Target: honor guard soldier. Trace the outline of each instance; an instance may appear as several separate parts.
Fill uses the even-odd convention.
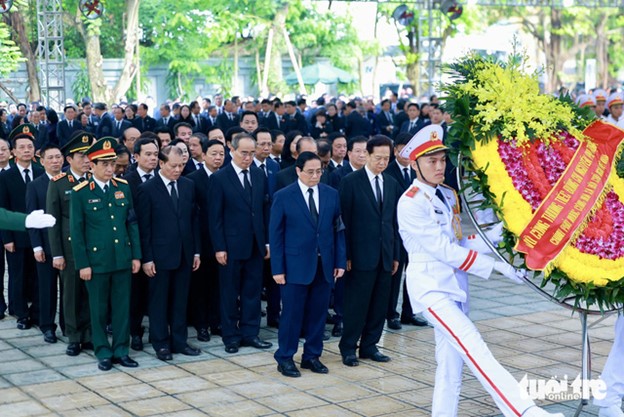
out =
[[[607,92],[603,89],[595,89],[592,95],[596,102],[596,107],[595,111],[598,119],[602,119],[604,120],[609,113],[606,107],[606,101],[608,96]]]
[[[551,414],[535,406],[534,402],[522,395],[517,382],[509,372],[504,369],[492,355],[477,329],[467,315],[468,289],[467,272],[488,279],[494,269],[515,282],[522,283],[525,272],[481,254],[488,251],[484,241],[474,236],[462,237],[458,198],[454,191],[443,184],[446,164],[446,147],[442,143],[443,129],[438,125],[429,125],[418,132],[402,150],[401,156],[409,158],[417,176],[410,187],[401,197],[398,204],[398,216],[399,230],[409,257],[409,263],[406,271],[408,292],[414,312],[421,313],[435,329],[436,353],[437,366],[432,408],[432,417],[448,417],[457,416],[463,364],[467,364],[475,376],[492,397],[504,416],[527,417],[554,416],[563,417],[563,413]],[[500,238],[500,226],[488,232],[488,238],[496,243]]]
[[[606,122],[614,125],[620,128],[620,129],[624,129],[624,123],[623,110],[624,98],[622,94],[617,92],[610,95],[607,100],[607,106],[609,110],[610,114],[606,118]]]
[[[139,364],[128,356],[129,344],[129,309],[131,285],[131,273],[137,273],[140,267],[141,253],[137,220],[134,211],[130,188],[124,179],[113,178],[116,155],[115,150],[117,139],[110,137],[104,137],[96,142],[85,152],[91,163],[92,175],[90,179],[74,186],[70,204],[70,233],[76,268],[79,272],[80,279],[84,280],[88,291],[95,356],[98,360],[98,369],[105,371],[110,370],[113,363],[118,363],[125,367],[135,367]],[[109,306],[110,304],[114,342],[110,345],[105,331]]]
[[[46,199],[46,211],[57,219],[56,225],[48,230],[53,267],[60,271],[62,289],[62,310],[64,317],[65,334],[68,338],[68,345],[65,352],[69,356],[77,356],[83,350],[92,350],[93,346],[91,338],[91,326],[87,291],[84,282],[80,279],[75,266],[71,243],[70,226],[70,200],[74,187],[88,180],[90,166],[88,158],[83,154],[91,145],[95,139],[94,135],[80,130],[61,149],[69,166],[68,170],[52,178],[49,184]]]

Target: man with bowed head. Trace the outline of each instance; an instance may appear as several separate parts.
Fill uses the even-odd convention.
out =
[[[468,290],[467,273],[486,278],[495,270],[515,282],[522,283],[526,272],[482,254],[488,250],[482,239],[462,237],[458,198],[454,191],[443,184],[446,164],[446,147],[442,143],[443,129],[438,125],[430,125],[419,131],[402,150],[401,156],[409,158],[417,176],[412,185],[401,197],[398,204],[398,216],[399,230],[409,257],[409,264],[406,271],[408,291],[414,312],[422,314],[434,328],[437,365],[432,407],[432,417],[456,416],[464,362],[492,397],[505,417],[539,417],[546,416],[565,417],[560,413],[552,414],[536,406],[534,402],[522,395],[517,381],[495,359],[475,326],[467,315]],[[501,226],[487,232],[488,239],[494,242],[501,241]]]
[[[346,266],[346,255],[344,229],[340,215],[340,201],[337,191],[324,184],[319,184],[322,173],[320,158],[314,152],[302,152],[297,159],[295,166],[299,180],[274,194],[269,233],[272,251],[271,264],[274,281],[281,286],[283,308],[278,335],[279,347],[274,356],[278,364],[278,371],[288,377],[299,377],[300,373],[292,359],[297,350],[301,333],[305,338],[304,350],[300,366],[315,373],[328,373],[328,368],[319,361],[323,347],[323,338],[327,308],[334,280],[341,278]]]

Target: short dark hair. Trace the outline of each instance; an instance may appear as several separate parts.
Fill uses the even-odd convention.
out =
[[[412,103],[407,104],[407,109],[412,108],[410,107],[415,107],[419,110],[420,110],[420,106],[416,103],[410,102]]]
[[[21,107],[25,107],[23,108],[27,109],[27,105],[24,103],[19,103],[16,108],[19,109]]]
[[[271,137],[273,144],[276,141],[278,136],[285,136],[285,134],[283,131],[276,129],[272,130],[271,131]]]
[[[311,160],[316,160],[321,161],[319,156],[316,154],[312,152],[307,151],[300,154],[299,154],[296,160],[295,165],[295,166],[301,170],[303,170],[305,163]]]
[[[177,138],[179,128],[182,127],[186,127],[192,130],[192,125],[186,122],[178,122],[178,123],[174,125],[173,132],[174,130],[174,136],[176,136]]]
[[[131,157],[129,149],[125,146],[123,145],[119,145],[115,150],[116,155],[119,157],[120,155],[127,154],[129,158]]]
[[[190,136],[189,140],[192,138],[198,138],[200,143],[200,145],[203,149],[203,144],[207,142],[208,140],[207,136],[204,134],[200,132],[195,132]]]
[[[397,135],[395,139],[395,146],[403,145],[407,145],[411,139],[413,135],[407,132],[402,132]]]
[[[313,138],[309,136],[303,136],[297,141],[296,146],[296,150],[298,154],[301,152],[301,144],[304,142],[311,142],[315,144],[316,144],[316,140]]]
[[[274,142],[273,136],[272,132],[268,129],[264,127],[260,127],[256,129],[252,134],[257,141],[257,135],[260,133],[269,133],[269,134],[271,137],[271,141]]]
[[[346,135],[343,133],[339,131],[335,132],[330,133],[327,137],[327,140],[331,143],[333,143],[334,140],[340,138],[344,138],[346,141]]]
[[[44,156],[46,152],[53,149],[59,149],[60,151],[60,146],[53,143],[48,143],[40,149],[40,154],[43,159]]]
[[[213,146],[218,145],[223,146],[224,150],[225,150],[225,146],[221,141],[214,139],[201,143],[202,147],[202,152],[205,153]]]
[[[191,101],[189,105],[189,108],[192,110],[194,107],[199,106],[199,102],[196,100],[192,101]]]
[[[175,141],[174,141],[169,145],[164,147],[159,153],[158,158],[159,160],[164,162],[168,162],[171,152],[179,156],[182,156],[182,150],[177,147],[177,143],[182,143],[186,145],[183,141],[179,140]]]
[[[386,104],[390,104],[390,100],[388,99],[384,99],[380,102],[380,106],[384,106]]]
[[[146,111],[150,110],[149,109],[148,105],[144,103],[140,103],[139,106],[141,108]]]
[[[320,140],[318,141],[317,142],[317,153],[319,157],[325,156],[331,153],[331,147],[330,143],[326,140]]]
[[[234,135],[241,133],[247,133],[244,129],[239,126],[234,126],[230,128],[225,132],[225,138],[226,142],[231,142]]]
[[[347,144],[347,150],[352,152],[354,144],[359,143],[367,143],[368,139],[364,136],[363,135],[359,135],[350,139]]]
[[[388,137],[384,135],[376,135],[367,141],[366,149],[369,154],[373,153],[375,147],[380,147],[387,146],[392,154],[393,150],[393,145],[392,140]]]
[[[348,107],[353,108],[351,109],[356,109],[357,107],[356,101],[352,100],[350,101],[345,105]]]
[[[253,115],[251,116],[255,117],[257,123],[258,122],[259,124],[259,119],[257,113],[253,111],[247,110],[246,110],[241,113],[240,121],[242,122],[243,118],[246,116]]]
[[[66,105],[63,109],[64,114],[67,110],[71,109],[75,110],[75,107],[72,105]]]
[[[161,108],[162,108],[168,111],[171,111],[171,107],[167,103],[163,103],[162,105],[161,103]]]
[[[46,107],[42,106],[44,105],[40,105],[36,107],[36,111],[40,112],[43,111],[47,111]]]
[[[144,146],[148,144],[155,144],[159,149],[159,147],[155,139],[149,138],[140,138],[134,143],[133,150],[134,154],[141,154],[141,148]]]

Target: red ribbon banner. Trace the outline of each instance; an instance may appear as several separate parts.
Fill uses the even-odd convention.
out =
[[[597,120],[586,128],[583,133],[589,139],[581,143],[569,164],[558,181],[535,212],[531,220],[519,237],[515,250],[526,254],[525,262],[531,270],[543,270],[568,244],[573,235],[590,213],[603,192],[610,174],[618,147],[624,139],[624,131],[612,125]]]

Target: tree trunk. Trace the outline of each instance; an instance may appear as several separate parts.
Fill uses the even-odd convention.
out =
[[[94,34],[88,28],[84,41],[85,39],[86,56],[87,68],[91,85],[93,102],[108,102],[107,87],[104,77],[103,70],[103,58],[101,54],[99,34]]]
[[[126,27],[126,39],[124,47],[124,59],[123,68],[119,79],[113,88],[109,93],[105,102],[109,103],[117,100],[122,96],[124,96],[130,87],[134,77],[137,73],[139,68],[138,62],[139,58],[137,55],[135,63],[135,52],[137,49],[139,30],[139,12],[140,0],[126,0],[126,16],[127,20]],[[137,95],[140,95],[140,91],[137,88]]]
[[[606,25],[608,18],[607,13],[603,13],[596,28],[596,48],[597,70],[597,74],[598,78],[597,82],[597,86],[606,89],[609,77],[609,64],[608,51],[609,39],[605,32],[607,30]]]
[[[285,48],[285,43],[283,37],[283,30],[285,26],[286,17],[288,12],[288,4],[286,3],[282,8],[277,10],[276,14],[273,21],[273,30],[274,34],[272,47],[267,86],[269,91],[275,93],[279,93],[282,86],[283,77],[282,58],[282,52]]]
[[[29,101],[41,101],[39,78],[38,80],[38,71],[36,57],[29,42],[24,20],[23,15],[19,12],[10,12],[5,20],[6,23],[10,26],[22,54],[26,60],[25,63],[28,76],[28,82],[30,87],[29,94]]]

